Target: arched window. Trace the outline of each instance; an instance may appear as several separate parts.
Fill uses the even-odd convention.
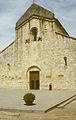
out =
[[[64,57],[65,65],[66,67],[67,65],[67,57]]]
[[[38,30],[36,27],[34,27],[31,29],[31,33],[33,37],[33,40],[36,41],[37,40],[37,36]]]

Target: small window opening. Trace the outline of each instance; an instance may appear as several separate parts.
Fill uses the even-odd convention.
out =
[[[37,39],[37,33],[38,31],[36,27],[34,27],[31,29],[31,33],[33,36],[33,40],[36,41]]]
[[[49,84],[49,90],[52,90],[52,84]]]
[[[65,65],[66,67],[67,65],[67,57],[64,57]]]

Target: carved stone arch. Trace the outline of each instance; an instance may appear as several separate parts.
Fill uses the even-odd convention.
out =
[[[27,70],[27,72],[32,69],[38,69],[40,72],[41,70],[38,66],[32,65],[34,66],[30,66]]]

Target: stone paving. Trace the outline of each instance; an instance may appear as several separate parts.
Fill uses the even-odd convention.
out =
[[[66,99],[75,95],[76,95],[76,91],[71,90],[67,91],[69,90],[61,90],[51,91],[45,90],[47,91],[42,90],[36,91],[17,90],[9,89],[11,90],[7,89],[0,89],[0,120],[76,120],[76,101],[75,99],[70,103],[66,105],[61,107],[57,106],[55,108],[50,111],[46,113],[43,113],[47,108],[52,107],[52,106],[57,104]],[[35,103],[36,105],[29,107],[31,106],[26,106],[25,107],[24,102],[22,98],[25,93],[28,93],[26,92],[31,92],[35,94],[36,95],[36,99]]]
[[[47,90],[35,90],[37,91],[33,90],[28,91],[26,90],[21,90],[5,89],[0,89],[0,110],[9,110],[13,111],[11,110],[18,111],[33,112],[43,112],[47,111],[50,107],[51,108],[55,106],[63,101],[64,101],[69,98],[75,95],[76,95],[76,91],[60,90],[60,91],[58,90],[54,91],[56,90],[51,91]],[[34,93],[36,97],[35,104],[35,105],[29,106],[23,105],[25,104],[23,100],[23,97],[25,93],[29,93],[28,92]]]
[[[20,114],[21,113],[12,112],[0,111],[0,120],[17,120],[19,118]]]
[[[19,112],[9,112],[5,111],[7,112],[3,111],[0,111],[0,120],[76,120],[76,100],[74,100],[74,101],[62,108],[58,108],[58,107],[54,109],[47,113],[42,113],[44,114],[40,113],[33,113]]]

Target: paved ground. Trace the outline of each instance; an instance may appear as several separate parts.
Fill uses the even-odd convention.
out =
[[[57,91],[51,91],[47,90],[47,91],[42,90],[32,91],[21,90],[17,90],[9,89],[11,90],[7,89],[0,89],[0,110],[14,110],[18,111],[17,110],[21,111],[32,112],[44,112],[48,110],[48,109],[53,107],[62,102],[63,101],[64,101],[72,96],[76,95],[76,91],[68,91],[64,90],[66,91],[60,90],[62,91],[55,90]],[[26,93],[29,92],[34,93],[36,97],[35,104],[36,105],[31,106],[27,106],[23,104],[25,104],[23,100],[23,97],[25,93]]]
[[[24,119],[31,120],[76,120],[76,100],[71,103],[62,108],[56,108],[49,112],[45,114],[30,114],[32,113],[27,114],[25,113],[21,115],[21,120],[26,120]],[[18,120],[20,118],[19,116]]]
[[[16,112],[10,112],[0,111],[0,120],[76,120],[76,100],[74,101],[62,108],[56,108],[47,113],[43,114],[45,113],[41,114],[43,113],[37,113],[39,114],[35,113],[30,113]]]
[[[23,90],[16,90],[0,89],[0,120],[76,120],[76,100],[74,100],[68,104],[56,107],[56,108],[46,113],[32,111],[30,109],[32,109],[32,108],[28,106],[28,107],[24,105],[24,101],[22,99],[23,96],[27,91]],[[76,91],[28,91],[31,92],[35,94],[37,98],[36,98],[37,100],[35,101],[36,105],[33,106],[34,111],[35,110],[39,108],[40,106],[40,111],[47,108],[47,106],[51,105],[51,106],[56,104],[62,101],[63,100],[64,100],[76,94]],[[26,111],[18,111],[15,109],[24,110]],[[30,114],[29,111],[28,112],[28,113],[26,112],[28,111],[26,110],[30,110]],[[38,103],[39,107],[37,106],[36,106]],[[41,108],[42,106],[42,110]],[[1,109],[2,108],[4,109]],[[11,111],[12,110],[14,111]]]

